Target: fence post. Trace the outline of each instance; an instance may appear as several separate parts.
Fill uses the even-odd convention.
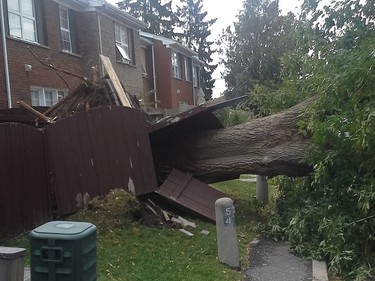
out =
[[[257,175],[256,188],[256,199],[259,201],[263,203],[268,203],[268,188],[267,177],[263,176]]]
[[[233,204],[233,200],[227,197],[216,200],[215,205],[216,226],[217,234],[218,251],[218,255],[220,262],[224,263],[233,268],[240,268],[239,254],[238,247],[236,232],[235,219],[235,212]]]

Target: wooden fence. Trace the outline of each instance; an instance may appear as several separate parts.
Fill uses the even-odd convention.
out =
[[[138,196],[155,191],[157,186],[146,122],[144,114],[137,110],[118,106],[107,106],[93,109],[64,119],[41,130],[25,125],[14,123],[6,123],[0,124],[0,240],[23,232],[52,219],[52,213],[62,216],[72,213],[77,210],[77,199],[89,194],[90,198],[106,195],[112,188],[122,188]]]

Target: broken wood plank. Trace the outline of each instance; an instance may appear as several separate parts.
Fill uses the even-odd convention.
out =
[[[174,217],[173,218],[172,216],[171,221],[181,225],[182,227],[182,221]]]
[[[190,237],[194,236],[194,234],[182,228],[180,229],[179,230],[179,231],[185,234]]]
[[[185,227],[189,226],[193,228],[196,228],[196,224],[193,222],[187,220],[180,216],[177,218],[183,223],[181,224]]]
[[[206,230],[202,230],[200,233],[204,235],[208,235],[210,232]]]
[[[115,71],[108,57],[104,56],[105,55],[100,55],[101,60],[106,71],[109,77],[112,82],[115,89],[122,105],[128,107],[132,107],[131,103],[128,98]]]
[[[167,212],[163,210],[161,210],[166,221],[170,221],[171,220],[169,216],[168,212]]]
[[[22,101],[18,101],[17,104],[22,108],[28,111],[34,115],[41,120],[50,123],[55,123],[55,121],[41,113],[30,106],[29,105]]]
[[[157,212],[148,204],[146,203],[147,208],[156,216],[157,216]]]

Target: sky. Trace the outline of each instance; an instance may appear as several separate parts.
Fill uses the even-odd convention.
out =
[[[211,28],[212,35],[209,39],[212,41],[216,41],[219,37],[223,29],[235,22],[238,14],[242,7],[243,0],[203,0],[203,10],[208,12],[207,16],[207,20],[214,18],[218,18],[216,22]],[[224,69],[219,65],[213,75],[215,82],[213,92],[213,98],[219,97],[225,89],[225,84],[224,79],[221,78],[221,73]],[[290,11],[297,12],[298,8],[301,3],[301,0],[279,0],[279,6],[283,15]],[[218,63],[220,59],[218,55],[213,56],[214,62],[212,63]],[[115,4],[120,0],[107,0],[110,3]],[[173,2],[179,3],[179,0],[174,0]]]

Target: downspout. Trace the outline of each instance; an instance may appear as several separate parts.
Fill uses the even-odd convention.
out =
[[[4,15],[3,0],[0,0],[0,9],[1,23],[2,41],[4,57],[5,78],[6,82],[6,86],[7,100],[8,108],[12,108],[12,102],[10,85],[10,81],[9,77],[10,77],[9,71],[8,56],[6,39],[5,26]]]
[[[99,39],[99,54],[103,54],[102,37],[101,26],[100,13],[101,12],[97,11],[98,30],[99,34],[98,33]],[[104,67],[102,63],[101,66],[101,76],[104,76]]]
[[[156,77],[155,68],[156,70],[155,63],[155,57],[154,44],[152,44],[152,58],[153,72],[153,76],[154,92],[154,104],[155,108],[158,108],[157,101],[157,90],[156,81]]]
[[[193,105],[196,106],[195,90],[194,84],[193,71],[194,66],[193,59],[192,57],[191,59],[191,65],[192,67],[191,72],[192,88],[193,101]]]

